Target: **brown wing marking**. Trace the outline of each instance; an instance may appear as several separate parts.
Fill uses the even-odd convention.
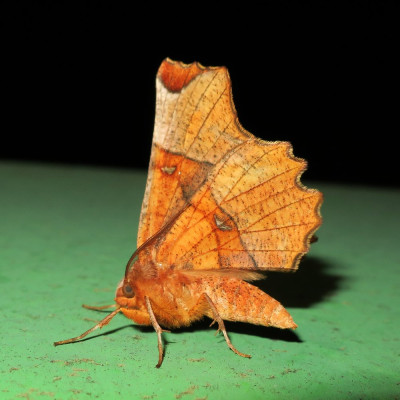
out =
[[[173,61],[167,58],[161,65],[158,72],[158,75],[163,84],[169,91],[173,92],[177,92],[181,91],[183,87],[187,86],[195,77],[203,72],[206,69],[198,63],[187,64],[179,63]]]

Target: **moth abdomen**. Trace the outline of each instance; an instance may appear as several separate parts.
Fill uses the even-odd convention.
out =
[[[284,329],[297,327],[288,311],[276,300],[258,288],[242,280],[229,278],[215,278],[216,281],[212,283],[208,280],[205,290],[213,301],[222,318],[226,320],[237,321],[266,326],[271,326]]]

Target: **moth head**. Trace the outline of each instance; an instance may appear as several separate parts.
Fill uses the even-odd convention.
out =
[[[115,294],[116,299],[128,298],[129,299],[135,297],[135,290],[132,284],[129,279],[125,278],[122,278],[118,284]]]
[[[125,297],[130,298],[134,297],[135,295],[135,294],[134,290],[132,286],[129,282],[130,281],[125,280],[123,283],[122,288],[122,292]]]

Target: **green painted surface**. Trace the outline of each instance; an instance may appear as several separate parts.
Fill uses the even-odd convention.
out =
[[[271,274],[261,286],[286,306],[300,327],[294,332],[231,323],[227,325],[233,343],[240,350],[253,355],[252,359],[240,358],[228,349],[221,335],[216,337],[206,321],[189,328],[166,334],[166,354],[162,368],[156,369],[157,356],[156,335],[151,329],[136,326],[120,314],[106,327],[81,342],[55,348],[52,342],[75,336],[90,328],[105,314],[80,308],[81,303],[96,305],[112,303],[115,287],[122,276],[125,264],[134,249],[139,213],[145,182],[145,172],[5,163],[0,165],[0,258],[1,328],[0,398],[61,399],[127,398],[132,399],[345,399],[400,398],[399,286],[400,278],[399,224],[400,220],[400,191],[358,187],[345,187],[325,184],[315,185],[326,194],[323,208],[324,224],[318,233],[319,239],[296,274]]]

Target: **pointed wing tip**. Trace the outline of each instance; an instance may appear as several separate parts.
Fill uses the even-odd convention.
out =
[[[218,70],[216,69],[226,70],[226,67],[207,67],[196,61],[190,64],[186,64],[180,61],[176,61],[171,59],[167,57],[164,59],[159,68],[157,76],[162,82],[166,89],[172,92],[179,92],[186,86],[196,77],[201,74],[210,70]]]

